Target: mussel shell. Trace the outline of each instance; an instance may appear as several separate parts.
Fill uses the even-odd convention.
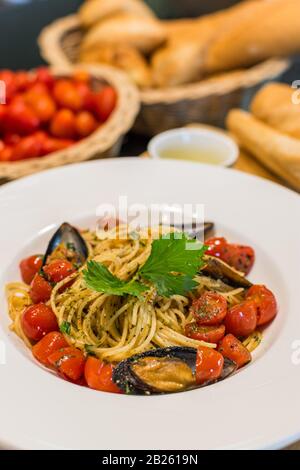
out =
[[[170,225],[173,227],[181,230],[186,233],[192,239],[196,239],[200,241],[201,241],[209,235],[214,228],[214,223],[212,222],[204,222],[202,225],[195,222],[193,222],[189,224],[175,225]]]
[[[205,255],[203,259],[205,263],[200,272],[215,279],[223,281],[224,283],[233,287],[238,287],[249,288],[253,285],[248,279],[226,263],[218,258],[209,255]]]
[[[160,348],[148,351],[131,357],[119,363],[113,372],[113,382],[123,391],[128,394],[146,395],[170,393],[173,392],[163,392],[154,388],[148,384],[142,381],[142,379],[135,374],[132,368],[133,363],[146,357],[174,358],[179,359],[186,363],[191,369],[193,373],[195,373],[196,365],[197,349],[189,347],[170,347],[166,348]],[[187,389],[189,390],[203,387],[224,379],[233,373],[237,369],[237,365],[232,361],[225,358],[222,374],[218,380],[208,381],[201,385],[196,385]]]
[[[46,250],[43,261],[43,265],[45,265],[48,258],[58,246],[62,243],[67,246],[70,244],[72,245],[76,253],[80,264],[84,264],[84,263],[88,257],[88,249],[87,245],[85,241],[77,229],[69,224],[69,223],[64,222],[58,229],[54,234],[51,239]]]

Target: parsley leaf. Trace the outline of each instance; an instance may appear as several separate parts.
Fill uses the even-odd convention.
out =
[[[71,327],[71,326],[70,322],[65,321],[64,320],[60,326],[60,331],[65,334],[70,335]]]
[[[115,276],[110,272],[106,266],[101,263],[92,260],[87,263],[87,270],[83,270],[83,276],[86,283],[87,287],[98,292],[103,292],[112,295],[116,295],[121,296],[125,294],[128,294],[139,297],[144,291],[148,290],[148,287],[134,280],[129,281],[125,281],[121,280]]]

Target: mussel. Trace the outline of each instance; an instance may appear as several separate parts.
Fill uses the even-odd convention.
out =
[[[87,245],[85,241],[77,229],[72,226],[68,223],[63,223],[54,234],[51,239],[49,243],[43,259],[43,266],[47,263],[53,254],[56,253],[56,257],[60,257],[66,259],[70,259],[75,265],[81,266],[85,262],[88,257],[88,249]],[[61,256],[60,255],[60,250],[61,252]]]
[[[218,258],[209,255],[205,255],[203,259],[205,264],[201,269],[201,273],[208,276],[212,277],[214,279],[223,281],[224,283],[233,287],[238,287],[249,288],[253,285],[249,280],[238,271],[233,268]]]
[[[191,239],[196,239],[200,241],[204,240],[203,239],[203,238],[207,238],[208,236],[214,228],[214,223],[212,222],[205,222],[202,224],[200,224],[196,222],[193,222],[189,224],[175,225],[177,224],[171,225],[171,226],[177,229],[179,229],[188,234]]]
[[[190,390],[212,384],[216,381],[209,381],[201,385],[196,384],[195,374],[197,351],[195,348],[187,347],[169,347],[151,350],[131,357],[118,364],[113,373],[113,381],[122,390],[128,394],[146,395],[172,393]],[[224,379],[230,375],[237,369],[237,365],[232,361],[225,359],[222,374],[217,381]]]

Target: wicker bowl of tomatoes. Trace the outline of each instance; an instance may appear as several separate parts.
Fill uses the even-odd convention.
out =
[[[50,168],[66,164],[74,163],[94,158],[112,157],[117,156],[125,134],[132,127],[139,109],[139,96],[137,90],[124,73],[107,66],[80,66],[80,68],[72,67],[49,68],[43,67],[29,72],[21,71],[0,70],[0,80],[5,86],[5,103],[0,105],[0,180],[10,180]]]

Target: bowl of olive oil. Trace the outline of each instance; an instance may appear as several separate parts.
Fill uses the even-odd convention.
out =
[[[148,149],[149,154],[153,158],[181,160],[191,161],[206,164],[224,166],[228,167],[233,165],[237,159],[239,154],[238,146],[232,138],[221,131],[206,127],[192,128],[185,127],[164,132],[156,136],[149,142]]]

